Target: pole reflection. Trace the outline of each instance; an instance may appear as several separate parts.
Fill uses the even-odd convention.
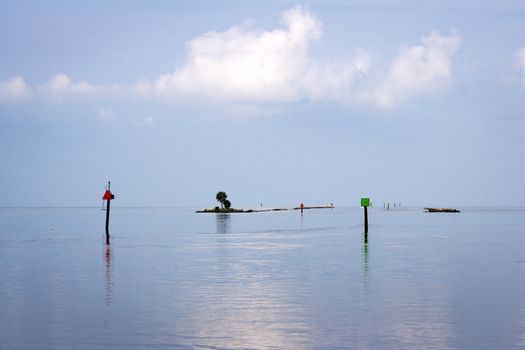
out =
[[[106,243],[104,250],[104,283],[105,299],[106,305],[110,305],[112,300],[112,288],[113,284],[112,279],[112,268],[111,264],[112,256],[112,250],[110,245]]]
[[[362,275],[363,291],[366,296],[368,293],[368,284],[369,262],[369,255],[368,238],[368,234],[365,233],[361,251],[362,251]]]

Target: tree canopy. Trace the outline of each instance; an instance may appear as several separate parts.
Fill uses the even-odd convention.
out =
[[[227,194],[223,191],[219,191],[216,195],[216,199],[219,203],[220,202],[222,208],[224,208],[225,201],[227,200]],[[231,203],[230,204],[231,206]]]

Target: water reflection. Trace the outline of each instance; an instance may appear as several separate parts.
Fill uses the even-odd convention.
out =
[[[401,264],[399,259],[398,266],[392,266],[386,271],[382,271],[382,278],[391,282],[385,292],[384,299],[386,303],[385,310],[392,317],[390,325],[383,325],[384,329],[393,335],[402,348],[428,348],[429,343],[436,349],[452,349],[452,341],[456,336],[451,317],[452,313],[450,306],[450,291],[447,279],[448,274],[446,261],[436,257],[432,251],[432,249],[424,254],[403,249],[407,257]],[[410,270],[417,267],[423,268],[420,273],[415,273]]]
[[[242,288],[232,283],[225,283],[214,288],[202,287],[195,291],[196,300],[192,302],[193,307],[184,322],[177,325],[176,332],[180,334],[191,334],[196,335],[194,339],[189,340],[187,344],[194,348],[207,348],[234,349],[291,348],[304,348],[309,338],[310,329],[304,322],[305,310],[297,303],[289,303],[294,297],[289,285],[283,284],[269,284],[262,281],[245,281]],[[231,276],[235,280],[237,276]]]
[[[83,229],[78,231],[77,215],[57,211],[62,216],[71,217],[70,232],[61,236],[55,231],[34,236],[32,228],[21,227],[15,236],[0,226],[0,263],[3,273],[0,285],[0,338],[5,349],[33,348],[36,343],[45,349],[68,348],[81,343],[80,349],[126,349],[131,344],[141,344],[143,348],[260,349],[449,349],[516,348],[525,346],[525,321],[524,314],[525,266],[509,263],[523,260],[523,219],[505,227],[500,236],[479,223],[488,214],[453,216],[461,225],[424,225],[405,220],[405,215],[415,216],[413,220],[445,220],[444,216],[432,217],[409,213],[385,214],[383,226],[375,226],[369,242],[365,243],[361,225],[346,226],[346,219],[309,212],[298,218],[299,213],[203,216],[169,211],[164,220],[148,220],[134,211],[129,215],[129,227],[133,233],[110,247],[97,238],[86,239]],[[17,225],[38,221],[38,216],[25,221],[22,210]],[[12,211],[2,217],[2,224],[13,215]],[[304,230],[297,229],[304,220]],[[91,223],[91,211],[86,212]]]
[[[368,284],[369,262],[369,249],[367,239],[365,239],[362,244],[362,275],[363,291],[366,296],[368,293]],[[365,234],[366,238],[367,234]]]
[[[112,250],[110,245],[106,243],[104,250],[104,281],[105,301],[106,305],[110,305],[112,300],[112,289],[113,285],[112,278],[112,268],[111,264],[112,256]]]
[[[520,339],[518,345],[524,348],[525,348],[525,315],[524,315],[522,319],[520,321],[520,336],[519,334]],[[521,312],[525,314],[525,312],[525,310],[521,310],[523,311]]]
[[[298,287],[296,277],[289,269],[284,269],[277,257],[291,247],[282,243],[282,238],[274,232],[251,232],[247,234],[239,232],[231,233],[231,222],[236,215],[216,215],[216,238],[206,245],[200,245],[199,249],[213,251],[214,260],[212,264],[204,264],[203,278],[198,284],[194,284],[185,296],[185,302],[181,312],[185,315],[184,322],[175,322],[173,331],[177,334],[188,334],[193,336],[178,340],[184,348],[214,348],[219,349],[306,348],[310,337],[311,329],[305,322],[306,309],[303,301],[297,297]]]
[[[230,226],[231,218],[230,214],[216,214],[216,232],[219,233],[223,234],[231,232],[230,231]]]

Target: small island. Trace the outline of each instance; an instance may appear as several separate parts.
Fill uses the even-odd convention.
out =
[[[216,201],[220,203],[220,207],[218,206],[197,211],[197,213],[246,213],[253,212],[253,210],[236,209],[231,207],[231,202],[227,199],[228,197],[225,191],[219,191],[216,195]]]
[[[255,210],[249,209],[249,210],[230,208],[229,209],[216,207],[214,208],[208,208],[196,211],[196,213],[250,213],[255,212]]]
[[[239,209],[231,207],[231,202],[226,198],[228,198],[227,194],[223,191],[219,191],[216,195],[216,201],[220,203],[220,207],[216,206],[213,208],[208,208],[196,211],[196,213],[215,213],[219,214],[232,213],[257,213],[261,212],[284,211],[294,210],[311,209],[332,209],[336,207],[332,204],[328,205],[312,206],[306,206],[290,208],[280,208],[258,209]]]

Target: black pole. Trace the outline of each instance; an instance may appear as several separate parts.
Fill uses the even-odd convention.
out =
[[[106,229],[106,237],[108,241],[109,239],[109,224],[110,206],[110,200],[107,200],[106,220],[105,231]]]
[[[109,225],[110,207],[110,203],[111,199],[110,197],[107,201],[106,220],[105,230],[106,232],[106,242],[108,245],[110,240],[109,229]],[[110,191],[110,181],[108,181],[108,191]]]
[[[368,232],[368,219],[367,206],[364,206],[364,220],[365,232],[365,236]],[[366,238],[368,236],[366,236],[365,237]],[[109,201],[108,204],[109,206]]]

